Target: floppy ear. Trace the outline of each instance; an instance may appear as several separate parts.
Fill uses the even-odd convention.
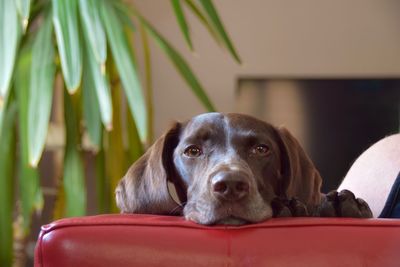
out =
[[[172,198],[169,193],[167,184],[168,180],[175,175],[175,171],[172,158],[173,152],[179,141],[180,124],[176,123],[169,131],[162,136],[148,149],[146,153],[131,166],[125,176],[120,181],[116,189],[116,201],[118,206],[122,213],[135,213],[158,214],[173,214],[179,206]]]
[[[308,206],[311,207],[319,204],[322,196],[320,191],[322,180],[318,171],[297,140],[286,128],[282,127],[276,129],[278,136],[281,153],[281,189],[287,198],[297,198]]]

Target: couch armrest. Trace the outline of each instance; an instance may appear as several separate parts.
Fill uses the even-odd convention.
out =
[[[400,220],[376,219],[324,218],[294,218],[272,219],[262,223],[237,227],[227,226],[206,227],[184,220],[180,217],[141,215],[100,215],[86,217],[62,219],[53,223],[43,226],[35,249],[35,266],[55,266],[59,267],[68,266],[94,266],[98,267],[107,266],[115,267],[132,266],[278,266],[303,266],[307,267],[320,266],[377,266],[381,267],[400,266]]]

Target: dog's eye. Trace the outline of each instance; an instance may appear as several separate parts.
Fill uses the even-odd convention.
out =
[[[269,152],[269,147],[267,145],[263,144],[261,144],[257,145],[257,146],[253,148],[252,153],[257,155],[264,156],[268,154]]]
[[[189,157],[199,157],[202,153],[201,148],[199,148],[199,147],[195,145],[190,145],[192,146],[187,147],[184,152],[185,155]]]

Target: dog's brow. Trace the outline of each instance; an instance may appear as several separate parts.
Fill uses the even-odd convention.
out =
[[[262,135],[258,133],[257,133],[253,130],[239,130],[235,131],[235,137],[244,140],[255,140],[253,141],[260,140],[262,137]]]
[[[268,138],[263,134],[258,132],[256,132],[253,130],[238,130],[240,131],[235,131],[234,136],[233,134],[232,138],[237,141],[234,142],[238,142],[247,146],[251,146],[259,143],[263,143],[268,142]]]
[[[254,132],[254,130],[250,129],[244,130],[246,129],[240,130],[239,129],[235,131],[235,134],[240,137],[249,138],[257,138],[259,135]]]
[[[210,128],[206,128],[205,127],[195,130],[191,133],[189,135],[186,139],[186,142],[190,143],[194,143],[201,142],[208,140],[211,138],[212,138],[213,132]]]

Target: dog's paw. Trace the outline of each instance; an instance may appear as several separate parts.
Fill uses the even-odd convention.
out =
[[[291,200],[279,198],[278,197],[274,199],[273,199],[271,203],[272,208],[273,212],[273,217],[305,217],[309,216],[309,214],[306,205],[299,201],[299,200],[295,198],[289,199]]]
[[[342,217],[365,218],[370,218],[373,216],[371,211],[368,205],[364,200],[360,198],[356,198],[352,192],[348,190],[343,190],[339,192],[332,191],[325,195],[325,196],[317,210],[315,215],[322,217]]]

